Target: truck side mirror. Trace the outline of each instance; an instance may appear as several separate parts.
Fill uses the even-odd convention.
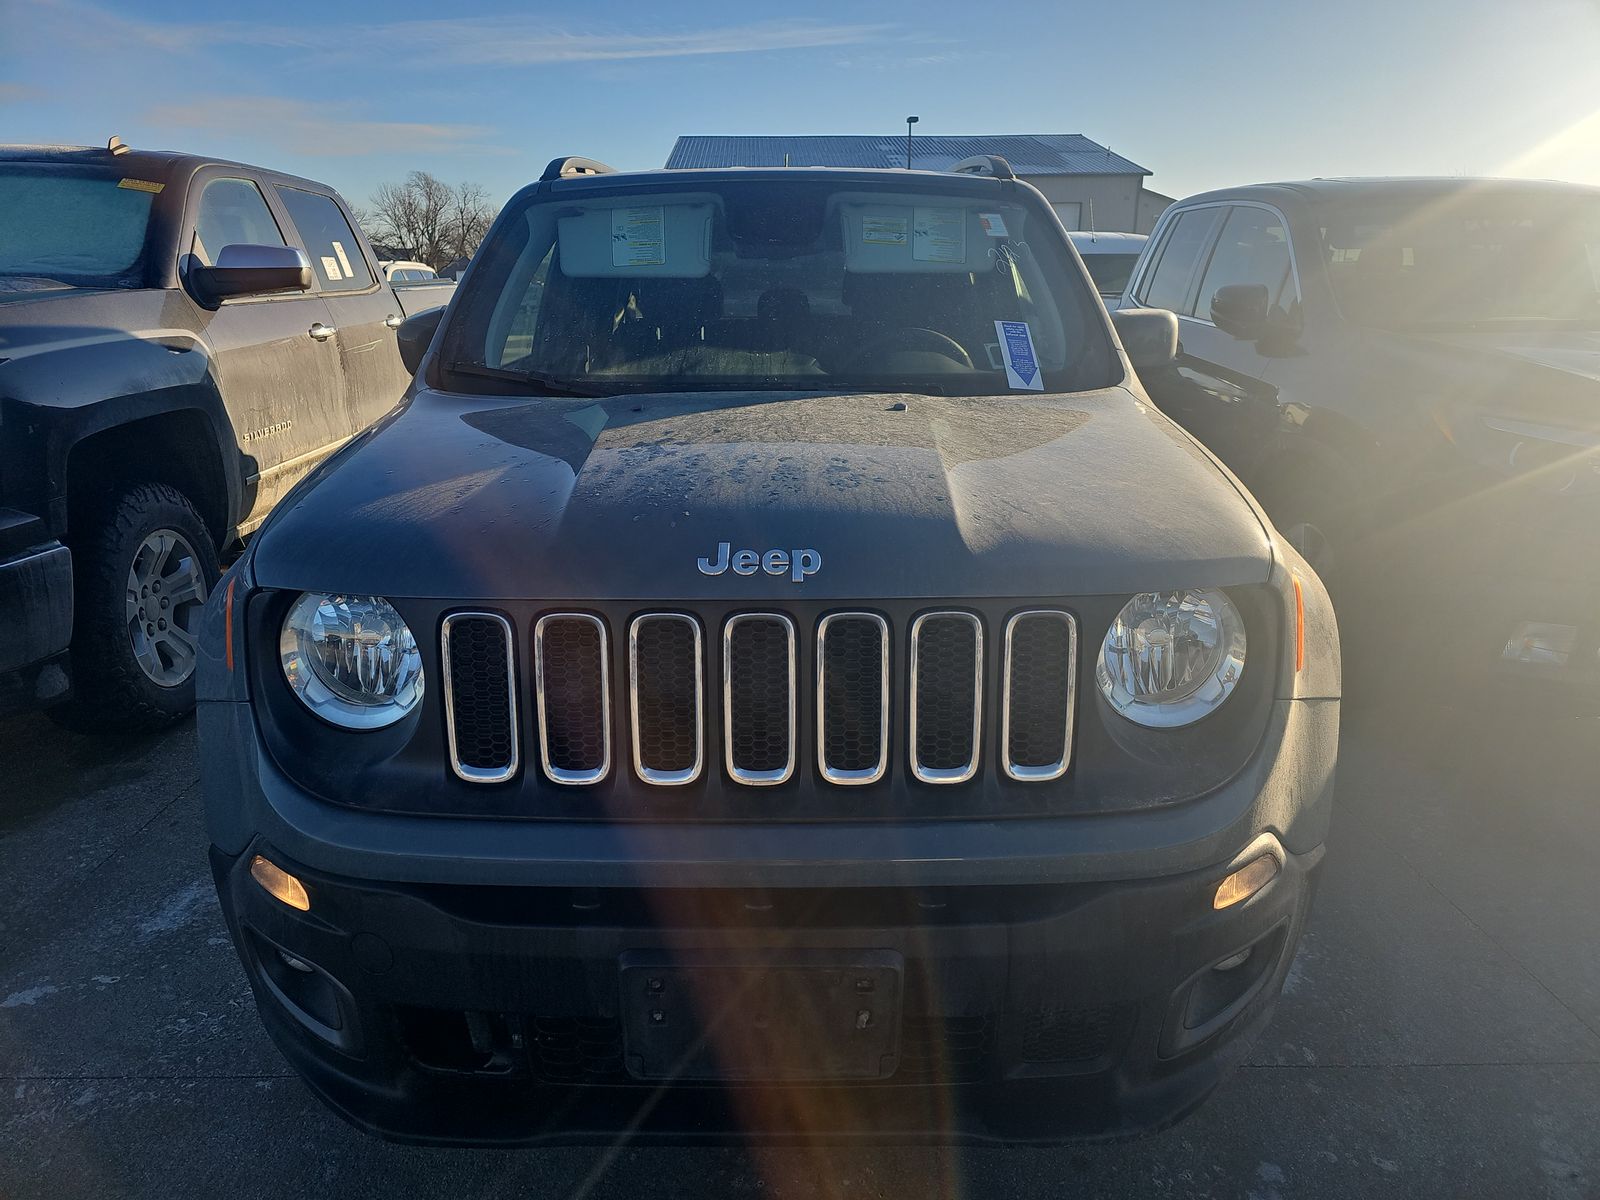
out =
[[[1117,309],[1111,313],[1113,324],[1133,366],[1137,371],[1158,370],[1171,364],[1176,357],[1178,346],[1178,325],[1176,315],[1166,309],[1144,308]]]
[[[1231,284],[1219,287],[1210,302],[1210,319],[1215,326],[1237,339],[1253,341],[1259,339],[1267,330],[1270,312],[1270,297],[1265,284]]]
[[[416,374],[437,330],[445,309],[443,305],[414,314],[401,323],[397,331],[398,348],[405,368],[412,375]]]
[[[214,304],[228,298],[268,294],[276,292],[309,290],[313,283],[311,266],[303,251],[294,247],[250,244],[231,244],[222,248],[214,264],[207,266],[192,266],[188,272],[188,280],[203,300]]]

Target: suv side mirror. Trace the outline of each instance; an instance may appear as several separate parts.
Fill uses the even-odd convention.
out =
[[[444,305],[424,310],[409,317],[399,325],[397,332],[398,347],[404,367],[412,375],[416,374],[437,330],[445,310]]]
[[[1219,287],[1210,302],[1210,318],[1215,326],[1239,340],[1257,340],[1266,333],[1270,314],[1270,297],[1265,284],[1231,284]]]
[[[214,304],[228,298],[259,295],[287,291],[306,291],[312,287],[313,279],[310,263],[303,251],[293,247],[249,244],[231,244],[222,248],[213,266],[191,266],[187,277],[204,299]]]
[[[1179,335],[1177,317],[1170,310],[1150,308],[1117,309],[1111,313],[1113,324],[1133,366],[1136,371],[1157,370],[1172,364],[1177,355]]]

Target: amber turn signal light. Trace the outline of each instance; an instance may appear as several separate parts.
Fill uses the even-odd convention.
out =
[[[264,857],[257,854],[250,864],[250,874],[262,888],[279,901],[300,911],[310,911],[310,902],[308,893],[301,881]]]
[[[1214,910],[1221,910],[1241,903],[1253,896],[1275,878],[1280,869],[1277,859],[1269,853],[1253,860],[1221,881],[1215,894],[1213,904]]]

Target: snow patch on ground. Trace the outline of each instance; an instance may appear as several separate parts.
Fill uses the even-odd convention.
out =
[[[201,908],[211,895],[211,887],[207,881],[201,880],[191,884],[168,897],[159,909],[139,924],[138,931],[141,937],[147,938],[176,931],[197,917]]]
[[[0,1002],[0,1009],[7,1009],[25,1006],[33,1006],[40,1000],[50,995],[57,993],[60,989],[55,986],[47,984],[41,984],[24,990],[12,993]]]

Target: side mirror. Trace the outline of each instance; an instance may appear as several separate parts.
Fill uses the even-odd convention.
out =
[[[1111,313],[1113,324],[1133,366],[1137,371],[1158,370],[1171,364],[1177,356],[1178,344],[1178,323],[1175,314],[1165,309],[1145,308],[1118,309]]]
[[[261,295],[277,292],[310,290],[313,283],[311,266],[303,251],[293,247],[247,244],[232,244],[221,248],[214,265],[190,267],[188,279],[204,300],[215,303],[228,298]]]
[[[1220,287],[1210,301],[1210,316],[1213,324],[1236,339],[1256,341],[1266,332],[1270,314],[1270,300],[1267,287],[1263,284],[1233,284]]]
[[[424,310],[409,317],[399,325],[397,332],[398,347],[404,367],[412,375],[416,374],[434,337],[445,311],[444,305]]]

